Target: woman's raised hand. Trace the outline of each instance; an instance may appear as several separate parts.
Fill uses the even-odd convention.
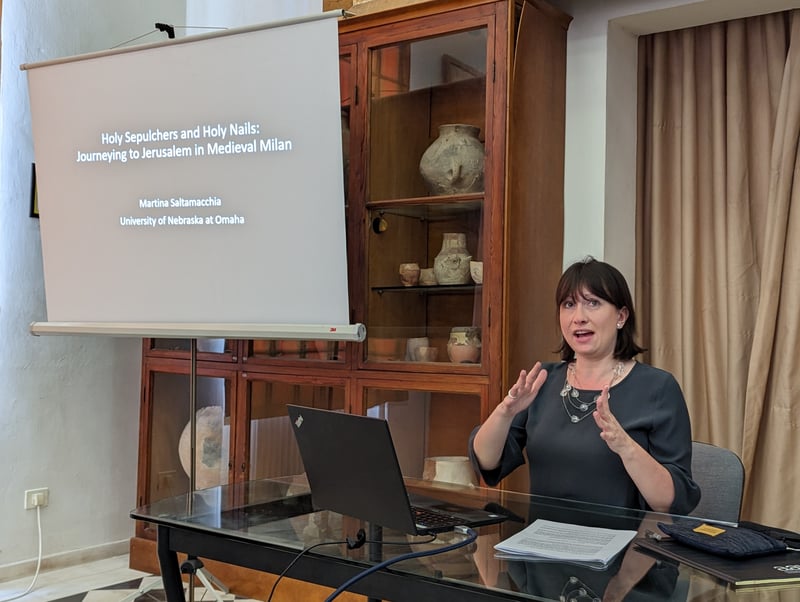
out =
[[[600,436],[606,443],[611,450],[617,454],[621,454],[628,449],[632,442],[631,438],[619,423],[611,411],[609,405],[609,387],[605,386],[602,390],[598,398],[596,408],[593,413],[594,419],[600,430]]]
[[[512,385],[503,401],[501,403],[509,413],[515,414],[527,408],[537,395],[539,390],[547,378],[547,372],[542,367],[541,362],[536,362],[530,371],[522,370],[516,382]]]

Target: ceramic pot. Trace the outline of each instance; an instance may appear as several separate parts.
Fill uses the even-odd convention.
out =
[[[401,263],[399,267],[399,273],[401,282],[405,287],[415,286],[419,283],[420,271],[420,266],[416,263]]]
[[[480,358],[481,348],[480,329],[477,327],[454,327],[451,330],[447,346],[448,355],[452,363],[478,363]]]
[[[416,361],[416,351],[420,348],[428,348],[430,342],[428,337],[415,337],[407,339],[406,348],[406,352],[405,359],[408,361]]]
[[[437,347],[427,346],[420,346],[415,351],[415,360],[421,362],[435,362],[438,357],[438,353],[439,349]]]
[[[423,479],[427,480],[451,483],[463,485],[474,486],[478,486],[478,481],[476,473],[468,457],[464,456],[435,456],[424,458]]]
[[[434,268],[422,268],[420,271],[419,284],[423,286],[433,286],[437,284]]]
[[[227,484],[228,480],[228,454],[230,434],[230,427],[225,424],[224,413],[222,406],[213,405],[204,407],[196,411],[196,420],[195,424],[196,434],[195,461],[195,486],[196,490]],[[181,465],[187,476],[191,473],[191,429],[192,425],[191,421],[185,425],[178,442],[178,452]]]
[[[439,127],[439,136],[425,151],[420,162],[420,172],[430,192],[435,195],[450,194],[460,194],[484,191],[484,147],[478,137],[480,130],[477,126],[465,124],[444,124]]]
[[[470,278],[470,266],[471,256],[466,247],[466,233],[444,233],[442,248],[434,260],[434,272],[438,285],[457,285],[469,283]]]
[[[374,361],[391,361],[400,359],[403,353],[402,346],[405,341],[399,338],[373,337],[367,338],[367,346],[369,358]]]

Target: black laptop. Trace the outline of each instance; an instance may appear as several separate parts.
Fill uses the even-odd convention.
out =
[[[415,535],[452,531],[457,526],[475,527],[502,522],[507,516],[481,509],[471,508],[424,496],[408,496],[387,420],[383,419],[287,404],[288,411],[310,486],[313,506],[371,522],[377,525]]]

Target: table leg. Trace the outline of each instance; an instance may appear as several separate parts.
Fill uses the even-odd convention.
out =
[[[157,535],[157,551],[162,578],[165,594],[168,602],[185,602],[184,590],[176,551],[170,550],[169,541],[169,528],[163,525],[159,525]]]
[[[368,538],[371,543],[369,543],[368,556],[370,560],[377,563],[383,561],[383,552],[382,545],[378,542],[381,542],[383,538],[382,533],[382,527],[371,522],[369,524],[369,533]],[[380,599],[368,597],[366,602],[382,602],[382,600]]]

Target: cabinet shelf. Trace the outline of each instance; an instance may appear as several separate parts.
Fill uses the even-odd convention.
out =
[[[484,199],[484,193],[472,193],[456,195],[438,195],[397,199],[374,200],[366,203],[366,208],[387,213],[412,217],[431,218],[441,214],[451,215],[455,212],[462,212],[477,211],[481,209],[481,205]]]

